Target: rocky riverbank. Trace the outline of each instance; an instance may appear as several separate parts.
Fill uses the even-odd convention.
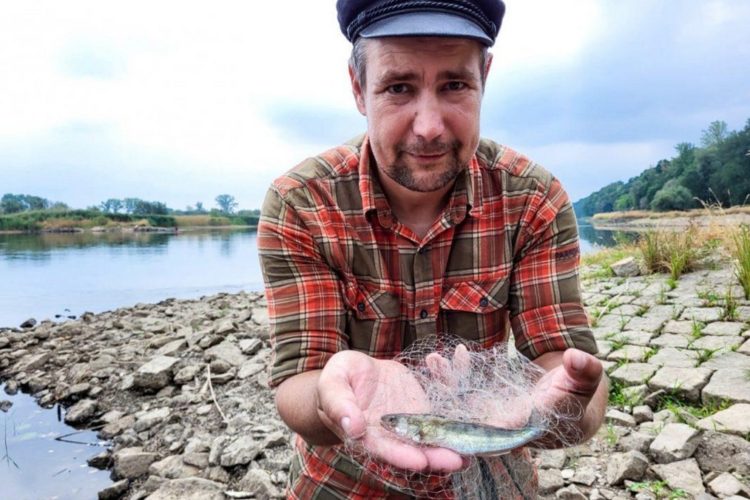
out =
[[[58,324],[46,321],[24,329],[0,330],[0,376],[9,391],[20,389],[33,394],[42,405],[64,404],[66,421],[76,426],[97,429],[102,437],[111,440],[111,450],[90,460],[92,466],[111,469],[115,484],[100,493],[100,498],[171,499],[281,498],[291,455],[290,434],[278,418],[267,382],[269,356],[267,312],[262,294],[242,293],[233,295],[223,294],[192,301],[172,300],[108,312]],[[604,362],[614,384],[606,424],[591,442],[573,449],[538,452],[541,495],[561,499],[750,498],[750,303],[742,299],[733,271],[729,268],[684,274],[672,289],[666,276],[594,279],[584,283],[586,301]]]
[[[598,214],[590,219],[591,223],[596,229],[603,230],[626,231],[636,232],[653,230],[658,231],[670,231],[683,230],[690,227],[709,228],[735,228],[741,225],[750,225],[750,214],[746,211],[733,211],[729,208],[726,212],[703,210],[693,210],[685,212],[622,213],[622,216],[617,213]]]

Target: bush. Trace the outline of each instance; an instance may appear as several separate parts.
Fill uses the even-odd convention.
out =
[[[671,180],[665,184],[663,188],[656,193],[651,203],[651,209],[658,211],[681,210],[686,210],[693,207],[695,203],[692,195],[689,190],[675,181]]]

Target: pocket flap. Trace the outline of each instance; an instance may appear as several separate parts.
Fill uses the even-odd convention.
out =
[[[504,279],[489,281],[470,281],[457,283],[453,285],[444,293],[440,304],[442,309],[470,312],[478,314],[492,312],[502,308],[506,305],[508,296],[508,281],[505,277]]]
[[[361,319],[372,319],[393,318],[398,316],[400,312],[400,303],[396,295],[386,290],[369,290],[358,287],[354,296],[354,300],[349,304],[356,318]]]

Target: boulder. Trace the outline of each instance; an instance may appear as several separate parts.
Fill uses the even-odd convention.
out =
[[[113,454],[113,473],[114,477],[119,478],[134,479],[146,475],[150,465],[158,459],[158,454],[144,451],[139,447],[132,447],[130,448],[123,448]]]
[[[702,480],[701,472],[695,459],[691,459],[665,464],[652,465],[652,470],[673,490],[681,489],[691,497],[695,497],[706,492]]]
[[[148,500],[225,500],[224,489],[225,491],[225,485],[221,483],[201,478],[189,477],[191,478],[176,479],[164,482],[161,486],[148,497]]]
[[[638,263],[634,257],[627,257],[616,262],[610,265],[612,272],[618,277],[634,277],[640,275],[640,269]]]
[[[87,399],[83,399],[68,409],[64,419],[67,424],[82,424],[94,417],[97,411],[97,403],[95,400]]]
[[[692,456],[699,443],[701,432],[685,424],[679,423],[668,423],[650,445],[649,450],[651,456],[659,463],[669,463],[685,459]]]
[[[157,391],[168,385],[172,380],[172,372],[179,359],[167,356],[157,356],[150,361],[139,368],[134,375],[133,382],[133,387],[150,391]]]
[[[640,481],[644,476],[649,464],[648,459],[643,453],[636,451],[631,451],[624,453],[616,453],[611,456],[607,464],[606,475],[607,484],[614,486],[620,484],[627,479],[635,481]]]

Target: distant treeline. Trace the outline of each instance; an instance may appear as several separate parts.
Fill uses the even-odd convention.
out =
[[[681,143],[676,146],[677,155],[673,158],[660,160],[657,164],[625,182],[615,182],[574,203],[575,212],[580,217],[592,216],[597,213],[633,210],[652,210],[656,211],[683,210],[701,207],[703,203],[720,204],[724,207],[743,205],[750,200],[750,118],[742,131],[727,131],[727,123],[715,120],[702,134],[701,148],[689,143]]]
[[[30,231],[69,226],[82,227],[106,226],[112,223],[138,223],[145,220],[150,226],[175,227],[182,225],[208,225],[212,226],[227,225],[257,225],[260,214],[260,210],[244,210],[236,211],[237,203],[231,195],[219,195],[215,199],[219,208],[205,210],[201,201],[183,210],[170,209],[164,202],[142,200],[138,198],[110,199],[86,209],[72,209],[65,203],[51,201],[35,195],[6,193],[0,199],[0,231],[7,230]]]

